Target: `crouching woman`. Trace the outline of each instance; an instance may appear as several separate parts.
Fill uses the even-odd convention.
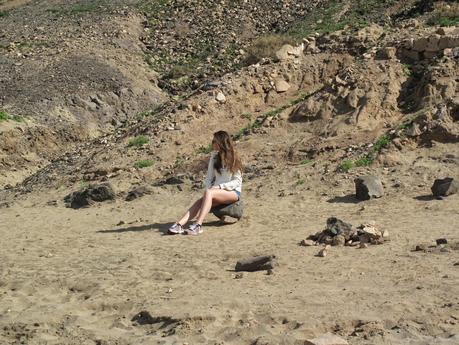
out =
[[[224,204],[230,204],[238,201],[241,195],[242,179],[242,164],[238,154],[235,150],[232,139],[226,131],[219,131],[214,134],[212,142],[212,151],[208,165],[208,169],[205,184],[205,190],[203,196],[195,202],[193,204],[178,221],[173,224],[169,229],[169,234],[180,234],[197,235],[203,233],[203,222],[205,217],[210,211],[212,207]],[[186,229],[183,228],[189,220],[196,218],[196,221]]]

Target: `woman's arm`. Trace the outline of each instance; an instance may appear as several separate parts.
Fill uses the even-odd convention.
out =
[[[220,184],[219,187],[222,189],[230,191],[233,190],[240,188],[242,185],[242,175],[241,171],[237,171],[237,172],[233,174],[231,180],[228,182]]]
[[[206,178],[205,183],[205,188],[207,189],[211,188],[215,179],[214,160],[216,153],[214,152],[212,152],[210,157],[208,165],[208,169]]]

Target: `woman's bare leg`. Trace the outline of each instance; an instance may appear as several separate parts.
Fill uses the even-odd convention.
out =
[[[186,224],[190,218],[192,219],[197,216],[198,213],[201,207],[202,199],[203,198],[200,198],[188,209],[179,221],[176,222],[182,226]]]
[[[195,223],[202,225],[205,217],[209,212],[212,206],[216,206],[222,204],[229,204],[237,201],[238,197],[236,193],[232,191],[228,191],[219,189],[207,189],[204,194],[199,212],[197,218],[197,222]]]

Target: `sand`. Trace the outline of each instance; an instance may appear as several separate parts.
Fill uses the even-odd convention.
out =
[[[351,198],[341,198],[348,202],[331,203],[331,196],[311,190],[279,198],[275,189],[263,193],[245,192],[243,196],[247,207],[245,216],[236,224],[220,226],[210,214],[201,236],[165,236],[168,226],[189,203],[200,195],[198,191],[175,191],[169,188],[155,188],[153,194],[128,203],[120,200],[98,204],[90,208],[77,210],[64,208],[61,191],[35,194],[1,210],[0,223],[1,248],[0,299],[0,344],[300,344],[305,340],[329,331],[340,335],[352,344],[459,344],[459,265],[459,250],[450,249],[444,252],[412,252],[417,243],[435,243],[436,238],[459,239],[457,228],[459,221],[459,194],[443,200],[419,198],[423,189],[393,191],[381,199],[358,203]],[[315,257],[321,247],[302,247],[297,244],[309,235],[324,228],[326,220],[331,214],[355,225],[370,219],[391,233],[391,242],[363,249],[333,246],[326,258]],[[237,260],[253,255],[277,254],[280,264],[271,276],[264,272],[244,273],[241,279],[235,279],[234,266]],[[147,311],[153,318],[153,324],[138,325],[130,320],[140,311]],[[58,200],[57,206],[46,205],[49,200]],[[347,191],[352,194],[352,184],[348,183]],[[251,181],[245,184],[250,191]]]

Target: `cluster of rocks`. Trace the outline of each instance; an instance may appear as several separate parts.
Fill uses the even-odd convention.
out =
[[[334,246],[356,246],[365,247],[371,244],[382,244],[389,240],[389,234],[387,230],[381,230],[374,221],[362,224],[355,228],[350,224],[343,221],[335,217],[331,217],[327,219],[326,228],[322,231],[315,233],[299,243],[304,246],[313,246],[322,244]]]
[[[455,27],[445,28],[441,27],[435,33],[428,36],[424,36],[416,38],[410,38],[403,41],[398,45],[398,50],[401,57],[407,58],[413,61],[417,61],[425,59],[431,59],[439,55],[452,57],[459,56],[459,28]]]
[[[113,187],[110,183],[105,183],[98,185],[94,186],[90,186],[80,191],[73,192],[65,197],[64,200],[66,207],[77,209],[93,205],[96,202],[102,202],[108,200],[114,200],[116,195],[115,194]]]

